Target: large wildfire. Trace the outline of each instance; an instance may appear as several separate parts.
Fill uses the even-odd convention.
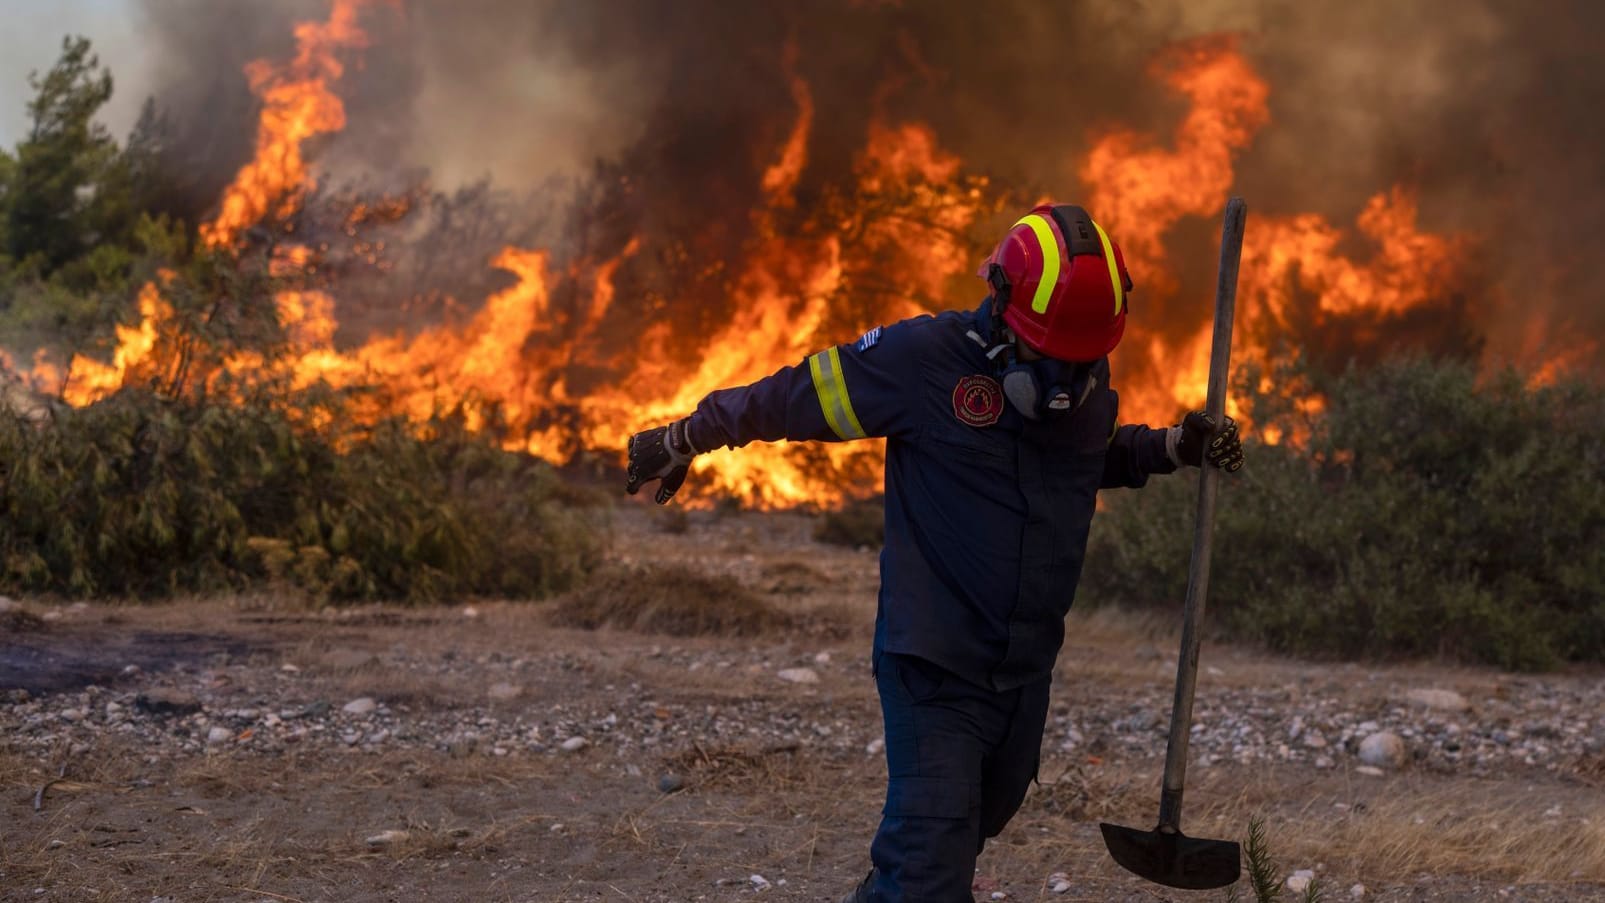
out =
[[[754,380],[875,325],[980,300],[971,274],[1001,218],[1035,199],[1011,194],[943,145],[932,125],[880,112],[850,162],[851,182],[829,194],[801,189],[825,121],[792,42],[775,60],[790,90],[789,122],[764,148],[737,258],[707,262],[715,277],[692,281],[683,298],[659,292],[646,303],[620,305],[620,275],[643,261],[688,254],[696,271],[697,241],[667,247],[657,236],[626,234],[604,252],[565,256],[553,248],[507,246],[487,262],[513,280],[487,297],[457,299],[477,312],[408,329],[339,340],[339,282],[302,278],[276,293],[276,314],[291,349],[277,358],[235,353],[209,373],[178,374],[184,342],[159,278],[138,293],[138,325],[121,327],[108,360],[80,354],[62,366],[40,358],[29,375],[35,385],[81,407],[133,383],[182,392],[273,372],[289,388],[383,386],[370,416],[402,415],[420,422],[443,409],[460,408],[473,428],[496,428],[506,445],[562,464],[584,454],[618,458],[629,433],[687,413],[709,391]],[[1202,399],[1208,354],[1209,286],[1175,262],[1168,248],[1180,223],[1214,222],[1237,181],[1237,159],[1271,123],[1271,87],[1232,37],[1215,37],[1175,43],[1155,56],[1148,74],[1184,106],[1169,134],[1104,123],[1081,161],[1065,161],[1087,189],[1082,201],[1122,245],[1137,283],[1132,319],[1115,365],[1124,421],[1165,423]],[[1450,304],[1465,282],[1478,235],[1432,234],[1417,225],[1417,197],[1409,185],[1378,186],[1352,226],[1318,216],[1251,213],[1243,262],[1236,360],[1266,365],[1298,352],[1311,335],[1332,334],[1359,348],[1412,310]],[[297,25],[292,58],[251,62],[243,72],[260,104],[253,158],[235,176],[198,232],[206,247],[229,252],[270,244],[274,272],[315,273],[322,247],[293,228],[316,189],[316,140],[346,127],[340,86],[344,69],[372,43],[360,25],[388,8],[336,0],[327,19]],[[875,442],[835,446],[758,446],[701,457],[692,485],[764,507],[833,503],[877,489],[880,468]],[[353,201],[349,223],[366,215]],[[388,216],[406,217],[405,201]]]

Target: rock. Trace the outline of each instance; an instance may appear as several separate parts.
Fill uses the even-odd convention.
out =
[[[665,794],[669,794],[677,792],[681,790],[685,787],[685,781],[681,776],[673,773],[664,773],[659,777],[657,786],[660,791]]]
[[[586,738],[578,736],[574,736],[563,741],[560,747],[564,752],[576,752],[588,746],[589,742]]]
[[[814,656],[814,663],[822,666],[831,663],[831,653],[828,651],[821,651]]]
[[[506,682],[496,682],[489,687],[487,693],[490,699],[497,701],[510,701],[519,697],[522,693],[522,687]]]
[[[1314,879],[1314,871],[1306,869],[1297,870],[1287,879],[1286,884],[1287,888],[1295,893],[1303,893],[1305,890]]]
[[[1047,880],[1048,890],[1055,895],[1067,893],[1072,887],[1067,874],[1062,872],[1058,872],[1050,875]]]
[[[867,755],[878,755],[885,749],[885,742],[883,737],[878,737],[866,745],[865,751]]]
[[[462,610],[462,617],[469,619],[474,619],[480,617],[480,611],[474,606],[469,605]]]
[[[319,665],[325,669],[342,671],[359,669],[381,663],[379,657],[371,652],[353,649],[336,649],[326,652],[319,660]]]
[[[344,713],[361,716],[369,714],[375,711],[377,707],[376,701],[370,697],[359,697],[348,702],[341,708]]]
[[[1132,713],[1129,717],[1116,720],[1112,726],[1119,731],[1136,734],[1146,733],[1160,728],[1164,722],[1163,717],[1159,713],[1147,710]]]
[[[784,681],[800,684],[817,684],[820,680],[819,676],[813,669],[805,667],[781,669],[777,674],[778,678]]]
[[[1367,890],[1364,884],[1360,883],[1355,883],[1349,890],[1349,897],[1357,899],[1364,897]]]
[[[233,733],[230,729],[219,726],[214,726],[209,730],[205,741],[210,745],[215,745],[227,742],[233,737]]]
[[[378,833],[367,838],[366,842],[369,846],[378,847],[391,846],[406,841],[409,836],[408,832],[403,830],[390,829]]]
[[[770,889],[772,885],[763,875],[754,873],[748,878],[755,891],[761,892]]]
[[[1466,711],[1470,707],[1468,701],[1456,691],[1434,688],[1418,688],[1410,690],[1406,693],[1406,699],[1431,709],[1455,712]]]
[[[1367,765],[1385,768],[1397,768],[1404,763],[1406,754],[1405,742],[1397,735],[1388,731],[1379,731],[1366,737],[1361,741],[1358,752],[1359,759]]]
[[[1362,765],[1355,768],[1356,773],[1369,776],[1382,776],[1384,773],[1382,769],[1374,766]]]
[[[285,663],[280,665],[280,671],[285,673],[292,674],[299,673],[301,669],[296,665],[292,663]]]
[[[20,604],[10,597],[0,595],[0,614],[8,613],[20,609]]]
[[[201,703],[195,695],[181,690],[166,688],[153,688],[138,695],[135,701],[135,708],[148,713],[159,715],[186,715],[201,711]]]

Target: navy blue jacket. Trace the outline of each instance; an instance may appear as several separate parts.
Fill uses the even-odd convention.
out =
[[[976,310],[921,316],[872,331],[854,343],[830,348],[747,386],[716,391],[704,398],[690,419],[688,436],[698,450],[783,439],[836,441],[886,436],[885,535],[874,649],[926,658],[976,684],[1004,691],[1049,675],[1063,640],[1063,620],[1072,603],[1099,488],[1144,486],[1148,475],[1176,469],[1165,451],[1165,431],[1137,425],[1117,426],[1118,395],[1110,388],[1107,359],[1090,367],[1091,385],[1073,412],[1041,421],[1027,420],[1006,401],[986,349],[992,344],[989,301]]]

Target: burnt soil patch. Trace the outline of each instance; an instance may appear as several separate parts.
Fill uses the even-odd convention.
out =
[[[204,633],[138,630],[113,635],[102,629],[48,626],[40,628],[0,632],[0,691],[21,689],[36,695],[75,689],[92,684],[108,686],[128,677],[130,664],[142,672],[156,672],[187,664],[202,663],[221,655],[237,658],[263,647],[240,638]]]

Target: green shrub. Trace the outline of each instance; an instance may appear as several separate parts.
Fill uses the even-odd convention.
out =
[[[431,422],[425,435],[397,421],[368,430],[311,429],[303,424],[340,417],[337,407],[287,414],[282,409],[167,400],[143,391],[126,390],[88,408],[62,410],[42,423],[0,410],[0,586],[7,590],[140,598],[241,586],[253,582],[295,586],[319,599],[428,601],[461,594],[535,597],[568,588],[600,558],[599,535],[581,500],[540,460],[502,450],[447,416]]]
[[[1282,895],[1283,881],[1280,868],[1269,848],[1265,817],[1258,815],[1250,817],[1247,834],[1241,846],[1242,852],[1247,861],[1247,886],[1255,903],[1275,903]],[[1300,903],[1323,903],[1325,896],[1324,887],[1318,879],[1311,878],[1299,896]],[[1243,884],[1242,880],[1226,889],[1224,903],[1240,903],[1244,900],[1241,889]]]
[[[1467,364],[1408,359],[1348,373],[1326,385],[1327,411],[1298,425],[1309,433],[1304,449],[1250,442],[1247,468],[1221,482],[1209,602],[1213,623],[1279,650],[1322,656],[1427,655],[1520,668],[1544,668],[1566,661],[1605,661],[1605,451],[1605,394],[1578,382],[1530,389],[1512,373],[1482,382]],[[1184,595],[1196,481],[1189,470],[1176,478],[1156,478],[1141,492],[1108,492],[1105,511],[1095,520],[1082,589],[1083,601],[1175,607]],[[1277,398],[1244,391],[1259,422],[1290,428],[1295,415]]]
[[[841,508],[824,512],[815,527],[814,536],[816,541],[843,546],[877,548],[884,544],[884,497],[878,495],[870,498],[848,501]]]

